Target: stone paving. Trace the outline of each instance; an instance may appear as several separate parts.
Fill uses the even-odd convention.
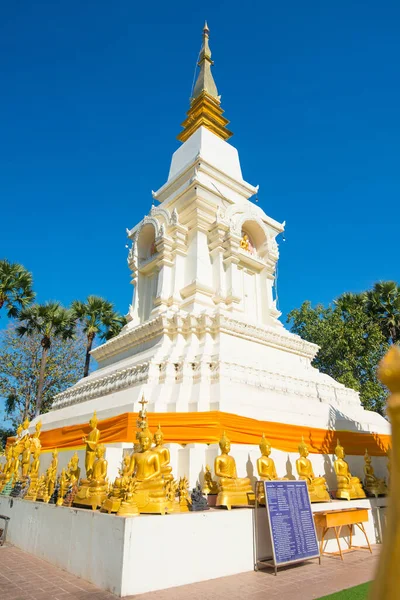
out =
[[[374,546],[372,556],[364,550],[347,553],[343,562],[335,557],[323,557],[321,566],[315,561],[281,569],[276,578],[270,570],[246,573],[136,596],[128,597],[137,600],[240,600],[246,598],[253,600],[279,599],[284,600],[311,600],[369,581],[373,578],[380,547]],[[116,596],[100,590],[93,585],[12,546],[6,545],[0,548],[0,600],[116,600]]]

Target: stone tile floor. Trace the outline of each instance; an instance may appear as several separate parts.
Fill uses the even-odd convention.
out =
[[[271,599],[292,600],[311,600],[372,580],[380,547],[374,546],[372,556],[364,550],[347,553],[343,562],[335,557],[323,556],[321,566],[315,561],[281,569],[275,578],[270,569],[263,571],[246,573],[132,597],[136,600],[240,600],[247,598],[254,600],[267,600]],[[116,600],[116,596],[100,590],[93,585],[18,549],[9,545],[0,548],[0,600]]]

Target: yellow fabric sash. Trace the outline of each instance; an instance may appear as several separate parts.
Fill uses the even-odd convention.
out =
[[[384,456],[390,446],[391,436],[387,435],[361,432],[330,430],[266,421],[262,421],[219,411],[208,412],[170,413],[148,413],[149,428],[154,432],[159,423],[164,434],[164,443],[177,443],[183,445],[194,443],[212,444],[218,442],[224,430],[232,443],[257,445],[263,432],[273,448],[286,452],[298,453],[298,446],[303,435],[311,453],[322,454],[333,454],[337,437],[348,455],[364,455],[366,448],[371,456]],[[126,413],[100,421],[98,427],[101,432],[101,443],[127,442],[134,443],[136,434],[137,413]],[[42,432],[40,439],[44,451],[55,448],[62,449],[71,449],[84,447],[82,437],[90,432],[89,424],[82,424],[63,427]]]

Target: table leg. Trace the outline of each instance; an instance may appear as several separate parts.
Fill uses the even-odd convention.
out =
[[[352,538],[353,526],[351,523],[349,526],[350,533],[349,538],[350,543],[349,545],[349,549],[351,549],[352,545]]]
[[[320,546],[320,554],[324,553],[323,552],[323,549],[324,537],[327,531],[327,529],[326,527],[322,527],[322,532]]]
[[[364,527],[363,523],[359,523],[358,526],[364,534],[365,537],[367,542],[368,548],[371,554],[372,554],[372,551],[367,534]]]
[[[343,557],[341,548],[339,538],[340,531],[341,527],[334,527],[335,535],[337,542],[339,550],[339,555],[340,553],[341,560],[343,560]],[[338,531],[339,528],[339,533]]]

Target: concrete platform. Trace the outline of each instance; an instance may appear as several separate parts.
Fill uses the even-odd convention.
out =
[[[254,509],[234,509],[230,511],[216,509],[201,513],[174,514],[163,516],[150,515],[133,518],[124,518],[81,509],[59,507],[0,496],[0,513],[10,516],[8,541],[14,545],[67,571],[119,596],[139,594],[213,579],[253,570],[255,558],[263,558],[270,553],[268,538],[266,509],[259,508],[258,531],[254,537]],[[371,508],[370,518],[366,528],[371,543],[381,542],[386,498],[348,502],[337,501],[312,505],[314,511],[355,506]],[[364,539],[360,532],[354,535],[354,543],[364,545]],[[329,539],[327,549],[336,550],[336,541]]]

